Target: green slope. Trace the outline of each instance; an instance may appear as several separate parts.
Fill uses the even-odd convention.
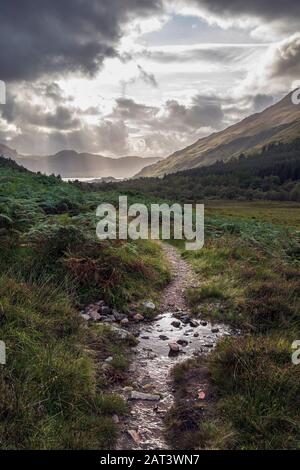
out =
[[[164,160],[148,167],[144,168],[137,176],[162,176],[167,173],[172,173],[188,169],[209,165],[219,160],[227,160],[242,153],[251,154],[270,142],[287,142],[291,141],[300,135],[300,107],[293,104],[291,100],[291,93],[279,102],[260,113],[252,115],[232,126],[226,129],[199,140],[194,144],[186,148],[176,152]]]

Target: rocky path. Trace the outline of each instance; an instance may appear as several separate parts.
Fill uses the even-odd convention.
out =
[[[137,333],[139,340],[137,347],[133,348],[134,358],[130,369],[132,386],[118,391],[128,401],[130,408],[130,414],[120,423],[121,433],[116,448],[121,450],[130,449],[135,450],[168,449],[164,437],[164,429],[163,422],[165,414],[173,404],[173,396],[172,383],[170,379],[170,371],[177,362],[183,361],[195,355],[208,353],[216,344],[218,337],[229,333],[222,325],[212,327],[208,322],[191,319],[189,310],[184,293],[186,288],[196,286],[196,279],[188,263],[183,259],[175,248],[167,244],[162,244],[163,250],[170,264],[173,276],[171,283],[166,287],[162,295],[159,315],[150,323],[143,322],[139,324]]]

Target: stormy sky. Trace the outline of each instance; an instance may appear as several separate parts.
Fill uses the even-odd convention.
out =
[[[66,148],[112,156],[135,155],[164,157],[210,133],[224,128],[249,114],[259,111],[290,91],[300,77],[300,0],[254,0],[250,3],[239,0],[24,0],[1,0],[0,21],[0,80],[6,81],[7,103],[0,106],[0,142],[17,149],[20,154],[42,155],[51,154]]]

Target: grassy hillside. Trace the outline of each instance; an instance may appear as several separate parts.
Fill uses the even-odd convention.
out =
[[[290,142],[300,136],[300,107],[293,104],[291,98],[291,93],[279,102],[260,113],[252,115],[240,122],[220,132],[214,133],[207,137],[200,139],[194,144],[184,149],[177,151],[166,159],[142,170],[137,176],[140,177],[162,176],[166,174],[209,165],[219,160],[226,161],[243,153],[248,154],[255,153],[264,146],[274,142]]]
[[[104,193],[86,193],[72,185],[62,182],[59,178],[36,175],[18,167],[14,162],[0,158],[0,340],[5,341],[7,350],[7,365],[0,365],[0,449],[107,449],[113,446],[117,431],[112,415],[125,413],[126,404],[110,392],[110,384],[123,379],[128,362],[127,340],[122,340],[107,326],[94,326],[87,329],[79,314],[79,308],[95,300],[104,299],[109,305],[127,310],[132,302],[138,303],[142,299],[156,296],[160,289],[168,281],[168,271],[162,260],[160,248],[152,242],[123,242],[101,243],[96,240],[94,215],[97,204],[108,198]],[[103,369],[104,360],[113,353],[119,359],[111,365],[109,373]],[[112,202],[116,195],[110,194]]]

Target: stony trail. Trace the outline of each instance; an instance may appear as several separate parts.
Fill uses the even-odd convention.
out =
[[[197,286],[196,278],[190,266],[180,255],[177,249],[167,244],[161,244],[171,268],[172,274],[172,280],[163,292],[160,305],[160,314],[151,322],[141,322],[138,327],[138,335],[139,343],[133,350],[134,355],[130,370],[130,379],[133,386],[117,391],[128,400],[130,412],[120,423],[121,431],[117,446],[118,450],[135,450],[168,449],[164,436],[164,416],[173,404],[172,382],[170,378],[170,372],[174,365],[198,354],[207,354],[215,345],[219,337],[230,332],[222,325],[212,325],[208,322],[194,321],[189,318],[190,312],[184,293],[186,288]],[[180,353],[175,353],[170,352],[169,342],[178,346],[177,340],[180,344]]]

